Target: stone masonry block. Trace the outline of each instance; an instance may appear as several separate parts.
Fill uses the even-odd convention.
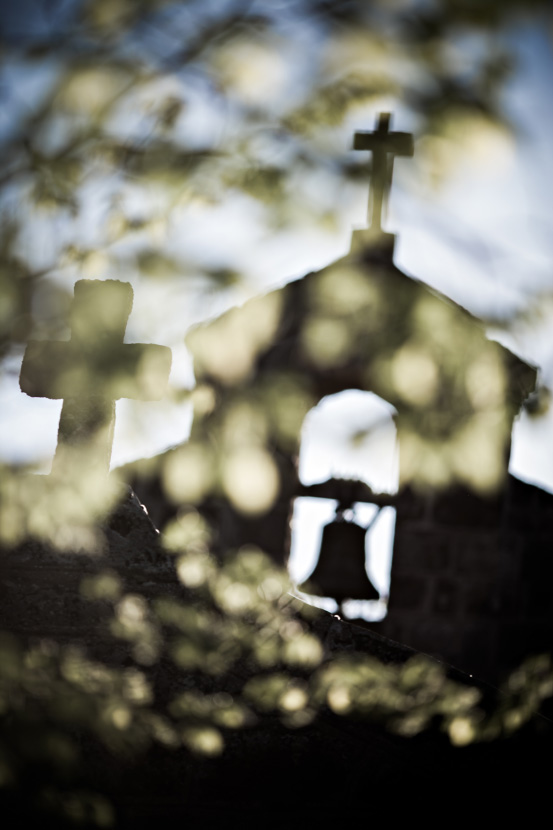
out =
[[[390,613],[394,613],[395,609],[407,610],[422,610],[426,608],[428,591],[428,581],[422,577],[414,576],[404,576],[400,575],[392,579],[390,598]]]
[[[455,554],[455,570],[466,579],[488,577],[493,577],[497,574],[501,557],[498,533],[481,533],[471,532],[458,535]]]
[[[502,509],[502,496],[496,496],[488,498],[484,498],[464,488],[456,487],[439,494],[436,499],[433,508],[433,518],[436,523],[455,526],[468,527],[497,527],[500,521]]]
[[[541,512],[538,507],[538,499],[539,489],[510,475],[508,482],[508,486],[506,496],[506,508],[505,512],[506,524],[510,530],[521,530],[525,531],[536,527],[536,523],[537,513]]]
[[[485,624],[476,624],[465,627],[458,662],[459,668],[472,674],[480,675],[487,678],[495,678],[497,659],[495,645],[495,628]]]
[[[553,583],[553,536],[549,534],[530,534],[529,532],[526,536],[522,553],[522,562],[521,575],[523,580],[528,581],[534,581],[539,580]]]
[[[504,606],[495,580],[478,579],[470,582],[463,591],[464,597],[462,617],[470,619],[491,619],[498,616],[502,611]]]
[[[535,524],[538,529],[552,535],[553,533],[553,494],[539,489],[536,496],[535,511]]]
[[[462,653],[462,631],[459,626],[450,624],[435,618],[432,620],[428,619],[405,624],[401,633],[401,641],[418,650],[459,667]]]
[[[413,531],[406,528],[400,528],[396,534],[393,565],[394,574],[409,573],[437,572],[442,573],[448,571],[452,563],[455,538],[450,534],[437,531],[417,529]]]
[[[433,612],[437,614],[446,616],[451,619],[457,616],[460,604],[460,587],[458,582],[454,580],[446,578],[441,578],[436,580],[433,587],[432,606]]]

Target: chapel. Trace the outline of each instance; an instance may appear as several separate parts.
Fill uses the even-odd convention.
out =
[[[535,388],[537,370],[487,336],[484,323],[460,306],[394,265],[394,235],[383,229],[395,155],[408,157],[414,152],[411,135],[390,131],[390,115],[381,113],[375,132],[355,134],[354,148],[373,152],[368,229],[353,232],[350,252],[334,263],[245,304],[190,332],[186,340],[193,358],[197,389],[212,402],[195,414],[189,448],[211,445],[215,456],[249,451],[253,463],[265,448],[278,465],[274,492],[264,509],[261,483],[254,497],[253,509],[236,476],[233,487],[209,493],[199,507],[215,529],[216,544],[223,550],[249,544],[259,546],[281,565],[289,559],[293,500],[304,496],[335,500],[343,530],[352,530],[347,511],[357,503],[395,510],[391,577],[384,618],[368,624],[381,634],[493,680],[530,653],[551,649],[553,642],[553,594],[544,575],[551,570],[549,549],[553,538],[553,498],[541,489],[513,478],[508,472],[512,426],[524,402]],[[348,390],[370,391],[394,408],[400,476],[397,492],[376,492],[364,482],[335,478],[305,485],[297,474],[304,412],[326,398]],[[326,576],[323,595],[374,599],[374,588],[356,564],[357,582],[331,592]],[[334,571],[349,567],[347,533],[341,546],[336,522],[337,541],[329,555]],[[369,529],[366,548],[372,547]]]

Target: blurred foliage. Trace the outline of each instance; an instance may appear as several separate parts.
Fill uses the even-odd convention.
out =
[[[549,657],[532,658],[511,675],[490,706],[477,686],[449,678],[445,666],[420,654],[402,663],[386,663],[354,651],[343,654],[329,650],[316,623],[320,612],[289,595],[289,577],[259,550],[246,546],[219,564],[209,553],[209,530],[196,512],[189,512],[180,519],[180,545],[174,527],[166,533],[168,547],[174,555],[186,598],[162,596],[150,603],[139,593],[128,593],[115,572],[103,569],[81,581],[83,601],[104,607],[104,648],[109,649],[109,638],[126,644],[123,668],[120,659],[91,660],[82,646],[42,639],[25,646],[8,633],[0,636],[0,791],[26,786],[26,796],[37,808],[80,824],[109,828],[115,820],[112,808],[103,795],[82,786],[81,772],[86,769],[98,743],[121,765],[137,763],[154,744],[169,751],[207,757],[220,756],[231,733],[256,727],[265,717],[277,718],[286,728],[299,729],[312,725],[323,712],[356,719],[375,719],[402,737],[410,737],[431,726],[441,728],[455,747],[494,740],[517,731],[533,718],[544,699],[553,693],[553,668]],[[179,668],[177,685],[165,684],[159,670],[168,671],[168,662]]]
[[[3,546],[16,546],[30,539],[39,540],[59,551],[75,552],[86,551],[94,553],[102,549],[102,541],[97,526],[111,510],[121,494],[118,484],[113,480],[106,481],[103,471],[98,475],[93,473],[95,460],[85,448],[75,456],[65,460],[57,478],[33,475],[30,469],[2,467],[0,481],[0,536]],[[87,469],[89,474],[83,477],[82,470]]]

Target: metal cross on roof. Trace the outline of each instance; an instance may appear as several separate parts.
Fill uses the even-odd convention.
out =
[[[171,364],[171,350],[167,347],[148,344],[123,344],[126,326],[132,308],[133,292],[130,284],[118,281],[81,280],[75,284],[73,304],[70,317],[71,337],[69,341],[30,341],[27,346],[20,375],[20,388],[29,396],[63,400],[58,436],[58,445],[51,472],[63,472],[67,463],[79,462],[79,451],[85,451],[87,460],[97,473],[108,474],[111,456],[115,418],[115,401],[122,397],[146,400],[159,400],[165,392]]]
[[[367,150],[372,152],[372,178],[369,196],[369,230],[376,233],[381,232],[392,180],[394,156],[412,157],[414,153],[414,147],[413,136],[408,133],[389,131],[391,115],[387,113],[380,113],[377,129],[373,132],[356,132],[354,136],[354,150]]]

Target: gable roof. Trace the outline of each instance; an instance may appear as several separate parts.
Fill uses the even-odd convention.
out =
[[[191,330],[185,339],[193,358],[197,379],[229,387],[251,382],[260,373],[286,367],[302,372],[327,375],[330,385],[332,376],[341,373],[353,382],[360,363],[367,362],[369,348],[388,355],[403,348],[427,352],[439,367],[451,360],[453,351],[458,351],[457,368],[468,368],[478,353],[496,356],[496,370],[505,369],[506,399],[518,408],[535,386],[537,370],[505,347],[487,337],[485,323],[465,308],[413,276],[405,273],[395,266],[388,249],[360,247],[320,270],[306,275],[266,294],[258,296]],[[371,382],[381,385],[372,372]]]
[[[218,389],[218,407],[222,412],[230,400],[257,398],[256,407],[274,408],[275,395],[267,391],[272,384],[279,389],[288,383],[297,384],[296,399],[308,396],[312,406],[326,396],[350,389],[369,390],[393,405],[397,411],[396,422],[400,446],[400,480],[442,487],[454,479],[484,492],[494,489],[506,477],[513,421],[526,397],[534,388],[538,371],[486,335],[485,324],[461,306],[394,266],[389,246],[355,246],[349,254],[322,269],[228,311],[220,317],[191,331],[186,339],[193,358],[197,383]],[[279,425],[266,440],[279,447]],[[299,441],[303,416],[294,417]],[[200,436],[204,428],[198,425],[195,435]],[[301,405],[291,401],[298,412]]]

